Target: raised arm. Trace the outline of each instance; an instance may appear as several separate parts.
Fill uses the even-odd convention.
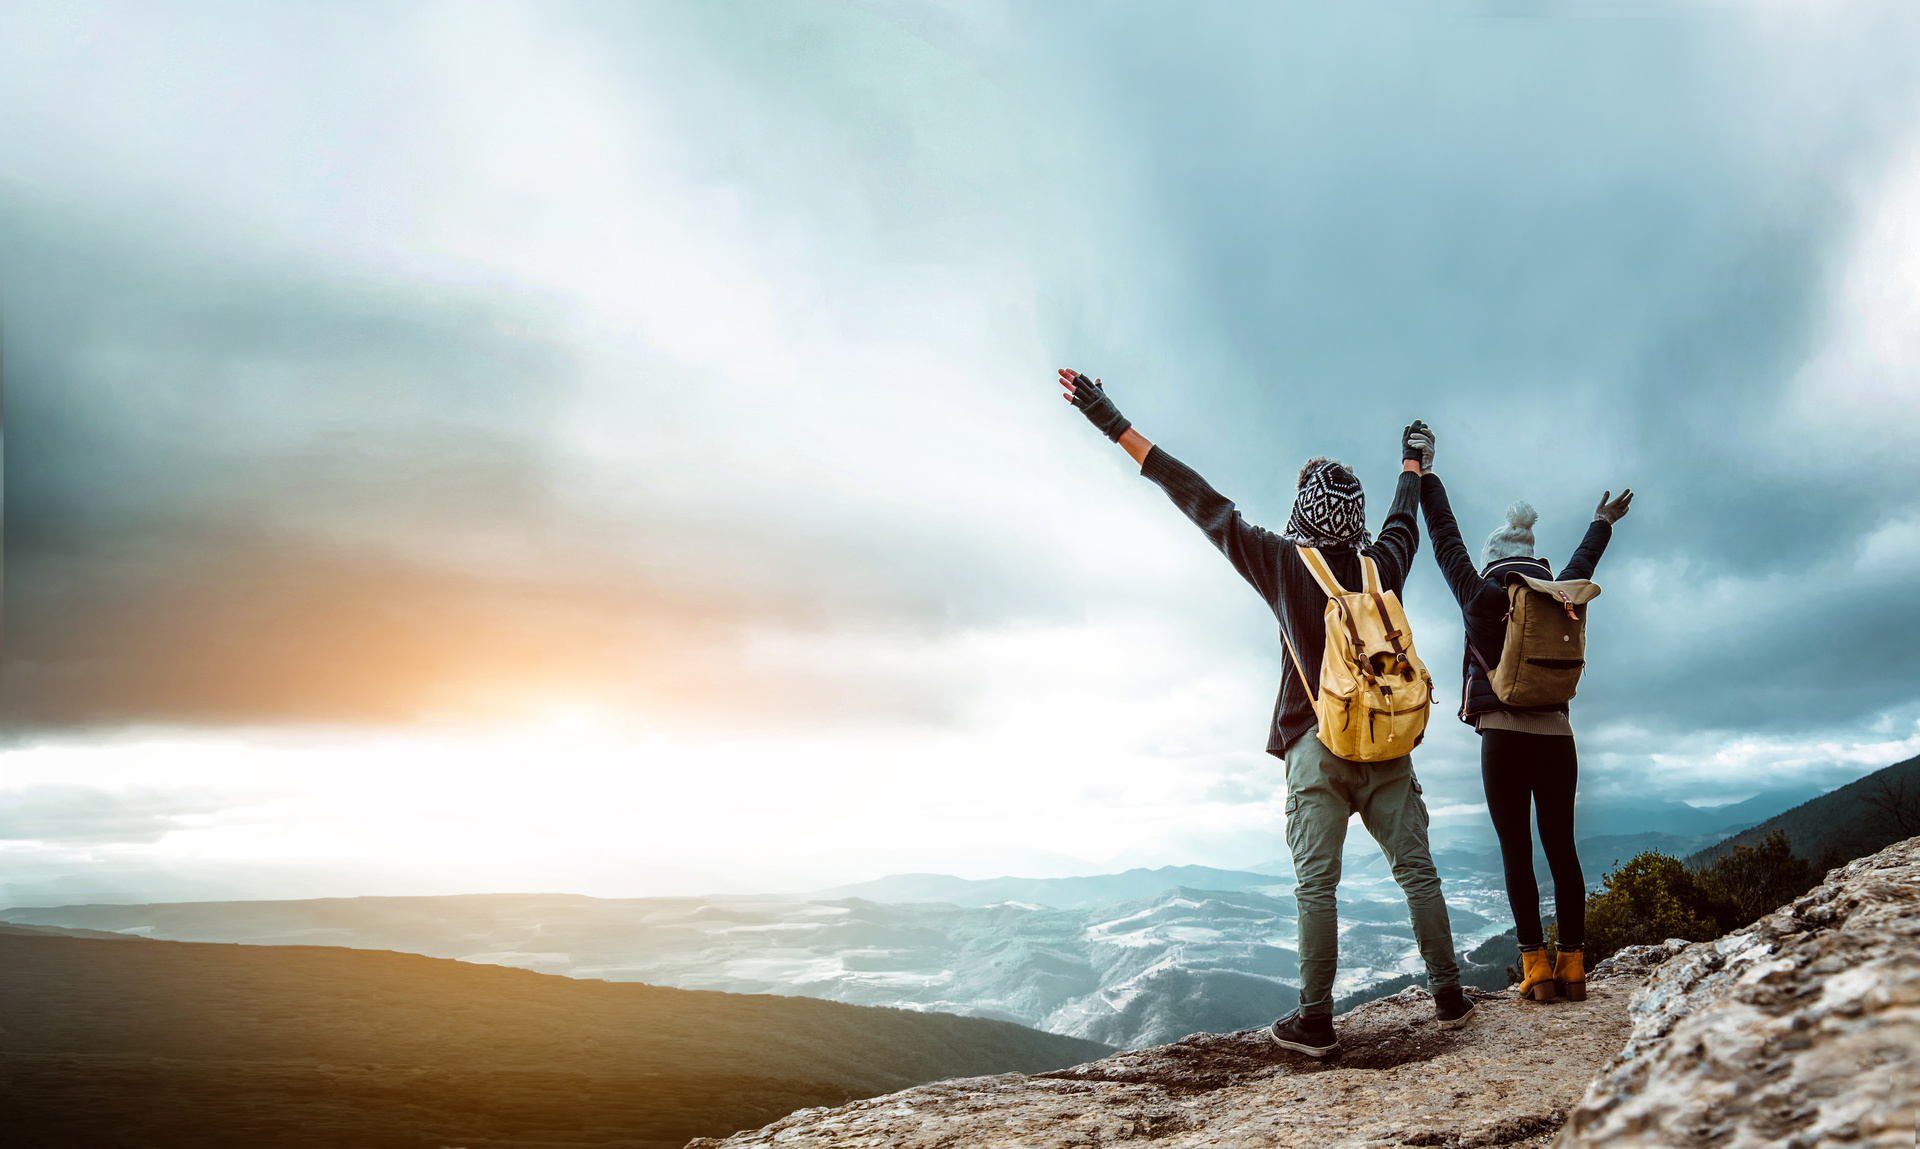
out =
[[[1107,396],[1100,382],[1071,369],[1059,369],[1059,380],[1066,398],[1098,428],[1140,464],[1142,475],[1155,482],[1271,605],[1278,601],[1277,541],[1271,533],[1247,522],[1232,503],[1190,468],[1154,445],[1136,430]]]
[[[1443,483],[1438,476],[1429,472],[1422,475],[1421,483],[1421,504],[1436,560],[1450,589],[1463,609],[1471,609],[1487,586],[1464,542]],[[1496,595],[1504,605],[1505,597]]]
[[[1577,579],[1590,579],[1611,538],[1612,525],[1628,513],[1633,496],[1632,489],[1625,489],[1619,498],[1612,499],[1610,490],[1603,494],[1593,520],[1581,544],[1557,577],[1562,580]]]
[[[1403,435],[1403,471],[1396,484],[1395,492],[1386,517],[1369,551],[1382,566],[1382,573],[1393,585],[1402,585],[1409,573],[1419,545],[1418,512],[1420,477],[1431,462],[1434,450],[1433,434],[1422,421],[1417,420],[1405,428]]]
[[[1277,535],[1246,521],[1233,502],[1211,487],[1199,474],[1162,449],[1150,445],[1140,473],[1161,487],[1172,502],[1195,524],[1272,607],[1280,601],[1279,553],[1283,547]]]

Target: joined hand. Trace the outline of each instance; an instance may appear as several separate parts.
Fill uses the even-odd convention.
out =
[[[1435,444],[1435,436],[1431,429],[1421,420],[1416,420],[1403,430],[1403,461],[1419,461],[1422,474],[1430,470],[1434,456]]]

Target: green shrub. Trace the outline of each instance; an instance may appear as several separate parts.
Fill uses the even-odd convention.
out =
[[[1698,880],[1715,907],[1715,915],[1724,932],[1740,929],[1800,896],[1818,882],[1820,875],[1809,864],[1794,855],[1785,834],[1777,830],[1753,846],[1742,845],[1716,859]]]
[[[1589,966],[1629,945],[1658,943],[1672,937],[1704,942],[1748,925],[1804,893],[1819,880],[1819,873],[1792,853],[1785,835],[1777,832],[1753,846],[1740,846],[1718,858],[1706,871],[1691,871],[1679,860],[1653,851],[1644,852],[1604,876],[1601,889],[1588,895],[1586,903],[1587,950]],[[1550,931],[1549,940],[1558,943],[1558,928]]]
[[[1587,960],[1590,966],[1626,946],[1658,943],[1670,937],[1694,941],[1711,940],[1721,933],[1716,916],[1707,909],[1708,894],[1681,861],[1666,855],[1650,851],[1641,853],[1604,876],[1601,890],[1588,894],[1586,906]]]

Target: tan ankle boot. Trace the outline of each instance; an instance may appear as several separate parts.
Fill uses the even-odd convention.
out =
[[[1582,949],[1560,948],[1552,975],[1558,992],[1571,1001],[1583,1001],[1587,998],[1584,983],[1584,961]]]
[[[1518,990],[1522,997],[1530,996],[1538,1001],[1550,1001],[1554,999],[1557,989],[1553,964],[1549,961],[1544,947],[1521,951],[1522,977]]]

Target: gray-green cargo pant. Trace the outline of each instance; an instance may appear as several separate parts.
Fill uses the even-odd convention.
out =
[[[1352,762],[1336,756],[1318,739],[1316,727],[1297,740],[1286,752],[1286,834],[1295,870],[1301,976],[1300,1009],[1306,1015],[1331,1014],[1338,953],[1336,896],[1348,819],[1356,811],[1388,860],[1394,877],[1407,898],[1415,938],[1428,970],[1430,990],[1459,986],[1459,970],[1453,952],[1449,918],[1428,842],[1428,814],[1409,756],[1373,763]]]

